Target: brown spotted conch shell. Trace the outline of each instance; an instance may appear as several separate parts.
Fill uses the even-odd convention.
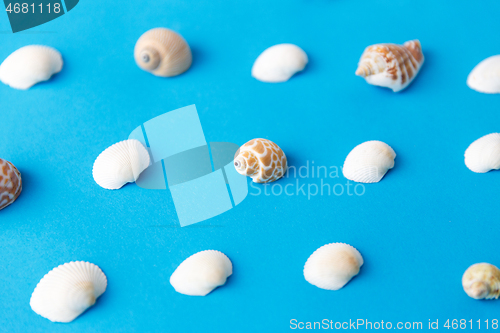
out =
[[[189,46],[182,36],[172,30],[164,28],[155,28],[146,32],[140,37],[135,46],[134,53],[134,57],[137,64],[140,68],[157,76],[164,77],[170,77],[178,75],[186,71],[191,66],[192,60],[192,54]]]
[[[406,42],[402,45],[390,44],[378,44],[367,47],[362,55],[355,74],[364,78],[370,84],[389,88],[396,92],[400,91],[407,87],[417,75],[424,61],[420,42],[416,40]]]
[[[471,266],[466,270],[462,278],[462,283],[464,290],[470,298],[479,299],[498,299],[500,295],[500,271],[496,266],[486,263],[479,263]]]
[[[266,183],[276,181],[284,175],[287,169],[287,159],[284,153],[279,146],[269,140],[263,139],[254,139],[241,146],[237,153],[234,160],[234,164],[237,172],[243,175],[251,177],[255,183]]]
[[[21,175],[17,168],[11,163],[7,161],[0,158],[0,210],[1,210],[14,202],[22,191],[22,182]]]

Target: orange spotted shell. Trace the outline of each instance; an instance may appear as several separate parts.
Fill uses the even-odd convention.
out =
[[[239,173],[246,176],[250,176],[255,183],[266,183],[276,181],[284,175],[287,169],[287,159],[284,153],[279,146],[269,140],[258,138],[260,139],[254,139],[244,144],[237,152],[234,160],[234,164],[237,171]]]
[[[22,188],[22,182],[21,175],[17,168],[11,163],[7,161],[0,158],[0,210],[6,207],[15,201],[21,192]]]

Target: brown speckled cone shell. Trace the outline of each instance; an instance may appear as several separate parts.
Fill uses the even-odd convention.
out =
[[[254,139],[242,145],[236,154],[235,160],[244,160],[247,166],[246,170],[236,170],[241,174],[246,175],[251,177],[255,183],[266,183],[276,181],[284,175],[287,169],[287,159],[280,147],[270,140],[262,139]]]
[[[0,210],[6,207],[14,202],[17,198],[21,192],[22,188],[22,182],[21,175],[17,168],[11,163],[5,160],[0,159]]]

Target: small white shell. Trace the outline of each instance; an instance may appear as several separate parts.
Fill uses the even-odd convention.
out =
[[[360,268],[363,264],[363,259],[358,250],[348,244],[340,243],[332,243],[323,246],[316,250],[308,259],[304,267],[304,277],[309,283],[322,289],[331,290],[339,290],[355,276],[359,273]]]
[[[384,142],[378,141],[367,141],[355,147],[347,156],[343,168],[343,173],[346,178],[355,182],[368,183],[374,183],[380,181],[389,169],[393,168],[396,154],[392,148]]]
[[[164,77],[170,77],[178,75],[186,71],[191,66],[192,60],[192,54],[189,46],[182,36],[172,30],[164,28],[155,28],[144,33],[138,40],[135,46],[134,53],[134,57],[137,64],[140,68],[157,76]]]
[[[489,93],[491,94],[500,93],[500,55],[496,55],[488,58],[482,61],[472,70],[467,79],[467,84],[470,88],[483,93]]]
[[[480,138],[473,142],[464,153],[466,166],[472,171],[478,173],[485,173],[491,170],[495,170],[500,169],[500,133],[491,133]]]
[[[93,167],[93,177],[98,185],[106,189],[118,189],[129,182],[135,182],[139,176],[150,164],[150,157],[146,148],[137,140],[132,139],[119,142],[109,147],[100,154],[95,161]]]
[[[53,269],[42,278],[36,287],[31,297],[30,304],[33,311],[53,322],[71,322],[88,308],[94,304],[97,298],[103,294],[107,286],[107,278],[99,267],[91,263],[79,261],[62,264]]]
[[[500,271],[496,266],[486,263],[479,263],[471,266],[466,270],[462,278],[462,283],[464,290],[470,298],[479,299],[498,299],[500,295]]]
[[[0,66],[0,81],[16,89],[24,90],[28,89],[39,82],[48,80],[52,75],[61,71],[63,65],[63,61],[60,53],[53,48],[40,45],[28,45],[17,50],[7,57]]]
[[[170,278],[170,282],[176,291],[182,294],[194,296],[205,296],[214,289],[225,284],[226,280],[232,273],[232,264],[228,257],[219,251],[211,250],[207,250],[196,253],[185,260],[179,265]]]
[[[252,72],[252,76],[258,80],[265,82],[269,82],[274,83],[287,81],[289,79],[296,73],[303,70],[308,62],[307,54],[299,47],[293,44],[279,44],[270,47],[260,54],[253,65]]]

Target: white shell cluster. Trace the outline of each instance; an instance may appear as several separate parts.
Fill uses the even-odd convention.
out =
[[[134,57],[137,64],[140,68],[157,76],[164,77],[170,77],[178,75],[186,71],[191,66],[192,60],[192,55],[190,47],[181,35],[169,29],[163,28],[155,28],[144,33],[138,40],[135,46],[134,53]]]
[[[256,60],[252,68],[252,76],[260,81],[273,83],[284,82],[288,80],[296,73],[303,70],[308,62],[307,54],[299,47],[293,44],[279,44],[270,47],[260,54]]]
[[[467,79],[467,84],[470,88],[483,93],[487,93],[491,94],[500,93],[500,55],[496,55],[488,58],[482,61],[472,70]]]
[[[500,271],[496,266],[486,263],[479,263],[471,266],[466,270],[462,278],[462,283],[464,290],[470,298],[479,299],[498,299],[500,295]]]
[[[343,166],[343,173],[346,178],[355,182],[368,183],[372,183],[379,182],[384,176],[388,170],[394,167],[394,161],[396,154],[392,148],[384,142],[378,141],[367,141],[355,147],[347,156]]]
[[[182,294],[193,296],[205,296],[214,289],[225,284],[226,280],[232,273],[232,264],[228,257],[219,251],[211,250],[207,250],[196,253],[185,260],[179,265],[170,278],[170,282],[176,291]]]
[[[97,298],[103,294],[107,286],[107,278],[99,267],[91,263],[80,261],[66,263],[53,269],[42,278],[36,287],[31,297],[30,304],[33,311],[53,322],[62,322],[66,323],[72,321],[95,303]]]
[[[464,153],[466,166],[472,171],[478,173],[485,173],[491,170],[496,170],[500,169],[500,133],[491,133],[480,138],[473,142]]]
[[[352,278],[358,274],[363,263],[363,259],[358,250],[348,244],[340,243],[332,243],[323,246],[318,249],[308,258],[303,271],[305,279],[311,284],[323,289],[330,290],[339,290],[349,282]]]
[[[63,64],[62,56],[57,50],[51,47],[39,45],[28,45],[17,50],[7,57],[0,66],[0,81],[16,89],[24,90],[28,89],[37,83],[48,80],[52,75],[61,71]]]
[[[95,161],[93,167],[93,177],[98,185],[106,189],[118,189],[127,183],[136,181],[141,173],[150,165],[150,157],[146,148],[137,140],[131,139],[119,142],[109,147],[100,154]]]

